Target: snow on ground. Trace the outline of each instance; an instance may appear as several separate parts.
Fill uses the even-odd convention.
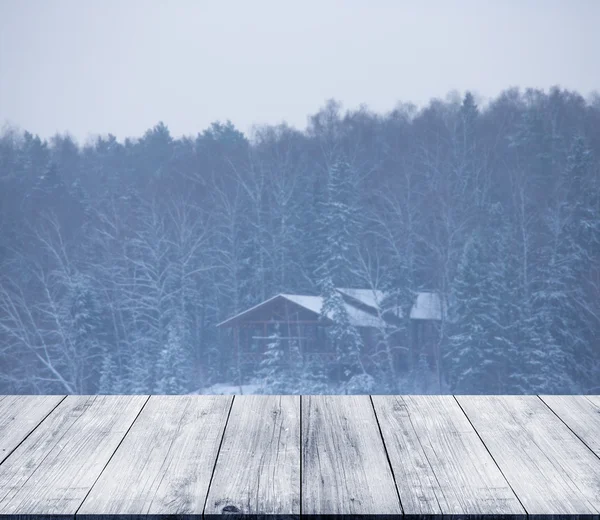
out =
[[[209,387],[203,388],[189,394],[190,395],[244,395],[257,394],[259,390],[259,385],[255,384],[241,385],[243,386],[218,383]]]

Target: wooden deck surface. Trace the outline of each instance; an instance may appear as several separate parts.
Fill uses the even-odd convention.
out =
[[[276,515],[289,518],[326,515],[394,517],[413,516],[429,519],[434,516],[524,518],[528,517],[600,519],[600,396],[364,396],[0,396],[0,518],[19,516],[26,518],[170,516],[192,517],[240,514],[251,517]]]

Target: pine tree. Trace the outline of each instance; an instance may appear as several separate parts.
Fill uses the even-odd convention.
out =
[[[350,377],[350,379],[342,384],[342,389],[344,394],[370,394],[375,393],[376,386],[376,382],[373,376],[364,372],[362,373],[356,374]]]
[[[596,337],[597,324],[594,323],[593,312],[590,308],[590,294],[586,287],[590,279],[590,275],[598,264],[597,260],[600,256],[600,184],[598,174],[594,169],[594,159],[591,149],[583,136],[577,134],[573,139],[569,150],[563,183],[567,194],[565,208],[568,216],[565,228],[565,241],[570,253],[570,263],[572,270],[572,282],[569,295],[570,316],[575,338],[571,338],[573,356],[570,371],[575,379],[582,382],[587,381],[590,386],[595,384],[596,380],[590,371],[594,358],[594,346],[597,342]]]
[[[168,341],[161,351],[157,366],[157,382],[156,389],[159,394],[181,394],[189,391],[189,379],[188,374],[189,364],[189,360],[186,354],[182,339],[181,323],[174,323],[170,324],[168,332]]]
[[[489,314],[485,315],[484,327],[487,334],[489,348],[487,355],[490,365],[488,385],[484,390],[488,393],[523,393],[522,335],[520,327],[521,305],[518,275],[519,271],[517,255],[515,253],[515,242],[513,228],[505,210],[499,202],[490,206],[485,218],[486,225],[487,257],[487,299],[489,303]]]
[[[345,160],[337,160],[329,170],[329,176],[327,188],[327,199],[323,206],[321,228],[324,239],[324,248],[322,252],[320,264],[316,272],[317,278],[317,285],[321,287],[324,279],[330,278],[336,287],[352,287],[355,281],[355,277],[353,273],[358,247],[358,240],[361,228],[361,223],[359,219],[356,174]]]
[[[156,360],[150,353],[150,349],[153,345],[148,341],[144,341],[135,337],[133,344],[128,345],[127,355],[123,357],[125,361],[125,373],[123,379],[123,385],[127,393],[134,394],[145,394],[155,392],[154,375],[150,368],[155,366]]]
[[[464,193],[469,193],[476,207],[484,209],[486,200],[485,172],[482,172],[477,147],[479,111],[471,92],[467,92],[464,97],[458,113],[458,123],[453,145],[454,163],[458,183]]]
[[[287,393],[287,382],[286,357],[278,323],[277,323],[274,331],[270,336],[257,375],[262,382],[261,392],[269,394],[283,394]]]
[[[586,369],[591,360],[589,347],[594,341],[587,315],[581,305],[585,301],[584,286],[589,270],[590,231],[597,227],[590,211],[593,205],[588,203],[589,199],[589,154],[582,139],[577,137],[573,141],[567,160],[565,171],[556,189],[551,205],[545,213],[545,240],[538,252],[539,264],[532,294],[531,315],[529,319],[531,348],[528,359],[532,370],[529,379],[531,391],[538,393],[571,393],[580,391],[575,381],[584,382]]]
[[[66,320],[68,324],[72,343],[75,347],[74,357],[80,368],[81,379],[78,383],[78,387],[84,393],[92,393],[93,381],[97,379],[98,370],[91,367],[97,366],[97,361],[101,356],[102,322],[97,295],[93,289],[91,280],[81,273],[74,273],[68,280],[68,307]]]
[[[411,322],[410,313],[415,301],[416,293],[412,289],[414,282],[412,269],[391,269],[392,275],[383,287],[385,295],[380,305],[382,316],[388,315],[393,320],[378,332],[379,341],[383,351],[385,362],[379,363],[377,369],[380,374],[378,381],[382,389],[386,389],[385,393],[398,393],[400,380],[396,368],[398,359],[402,357],[407,358],[410,351],[410,339]]]
[[[501,205],[497,204],[492,207],[491,221],[488,227],[493,244],[492,250],[491,273],[493,273],[491,289],[497,311],[493,328],[492,342],[498,355],[496,359],[497,391],[501,394],[519,394],[526,393],[524,386],[524,369],[522,357],[523,335],[521,331],[521,311],[518,272],[518,259],[514,252],[515,248],[514,232],[511,224]]]
[[[101,356],[102,362],[99,379],[98,390],[98,394],[122,394],[127,393],[125,388],[122,383],[118,366],[113,355],[107,347],[105,347]]]
[[[365,372],[360,356],[362,348],[362,340],[357,330],[352,324],[343,298],[333,285],[331,278],[326,278],[322,283],[323,304],[320,317],[323,323],[331,323],[326,328],[326,334],[330,345],[334,347],[336,354],[336,361],[340,381],[346,381],[354,375]]]
[[[354,279],[353,269],[360,223],[357,213],[356,185],[353,171],[345,160],[337,160],[329,171],[328,197],[324,210],[324,219],[322,225],[323,233],[326,238],[326,246],[323,251],[321,263],[316,273],[318,286],[323,300],[321,319],[323,323],[332,323],[326,329],[329,342],[335,348],[340,379],[348,380],[352,375],[365,372],[360,359],[362,342],[357,330],[351,323],[343,298],[335,287],[352,287]]]
[[[514,284],[510,282],[510,253],[506,235],[508,227],[504,220],[503,211],[499,204],[491,207],[487,220],[481,224],[487,228],[476,230],[466,244],[453,289],[453,317],[448,345],[445,352],[444,360],[451,389],[459,393],[503,393],[516,382],[509,380],[517,354],[514,338],[515,303]]]
[[[299,387],[299,393],[307,395],[320,395],[332,393],[332,388],[326,373],[326,368],[314,358],[310,358],[303,366],[302,374]]]
[[[474,233],[466,244],[461,262],[459,265],[453,293],[455,305],[454,314],[454,322],[445,354],[445,364],[449,371],[448,377],[453,392],[462,393],[478,393],[482,391],[482,387],[486,380],[484,366],[489,345],[487,344],[485,316],[491,312],[491,308],[488,298],[490,288],[487,283],[486,260],[484,253],[481,233]]]

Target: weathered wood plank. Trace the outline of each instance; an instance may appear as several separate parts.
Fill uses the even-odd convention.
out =
[[[302,515],[402,515],[402,509],[370,398],[364,395],[347,396],[302,396]]]
[[[44,419],[65,397],[64,395],[6,395],[0,397],[0,465],[10,454]]]
[[[77,517],[113,515],[202,515],[212,473],[233,397],[229,396],[192,396],[151,396],[148,402],[80,508]]]
[[[235,513],[246,515],[280,515],[297,518],[300,513],[300,396],[271,396],[243,395],[235,397],[214,472],[206,504],[205,516]]]
[[[600,396],[372,396],[342,396],[152,396],[147,402],[143,396],[69,396],[61,402],[62,396],[0,396],[0,514],[0,518],[59,520],[60,515],[144,517],[148,520],[170,517],[199,518],[203,512],[209,516],[238,512],[255,518],[267,515],[290,516],[345,515],[389,518],[403,514],[423,518],[435,516],[513,518],[524,512],[507,484],[507,480],[531,517],[600,519]]]
[[[373,396],[372,398],[395,478],[404,512],[408,515],[498,515],[518,517],[525,517],[526,513],[465,415],[452,396],[416,396]]]
[[[147,400],[148,396],[67,396],[42,423],[0,466],[0,514],[28,516],[43,515],[73,515],[80,505]]]
[[[600,461],[537,396],[455,396],[528,513],[532,515],[598,515],[600,511]]]
[[[583,396],[590,401],[595,407],[600,408],[600,395],[585,395],[587,396]]]
[[[581,395],[541,395],[540,397],[581,440],[600,458],[600,401],[597,405],[591,400]]]

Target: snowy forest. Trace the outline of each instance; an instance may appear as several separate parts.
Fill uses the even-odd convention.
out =
[[[175,138],[162,121],[139,137],[120,140],[109,134],[77,144],[67,133],[46,140],[23,130],[5,126],[0,136],[0,393],[67,394],[142,393],[177,394],[207,391],[213,385],[236,384],[232,334],[216,324],[281,292],[329,296],[333,287],[373,288],[410,302],[418,291],[436,291],[447,305],[440,327],[440,372],[434,375],[420,362],[400,373],[382,365],[377,372],[354,378],[351,387],[323,378],[324,367],[283,365],[275,336],[256,375],[257,393],[600,393],[600,98],[555,88],[548,91],[509,89],[483,105],[469,92],[431,101],[424,109],[405,102],[386,114],[375,114],[366,107],[348,111],[332,99],[310,118],[303,132],[285,124],[257,127],[249,137],[227,122],[215,122],[195,136]],[[356,332],[343,319],[328,331],[360,351]],[[353,352],[340,349],[338,363]]]

